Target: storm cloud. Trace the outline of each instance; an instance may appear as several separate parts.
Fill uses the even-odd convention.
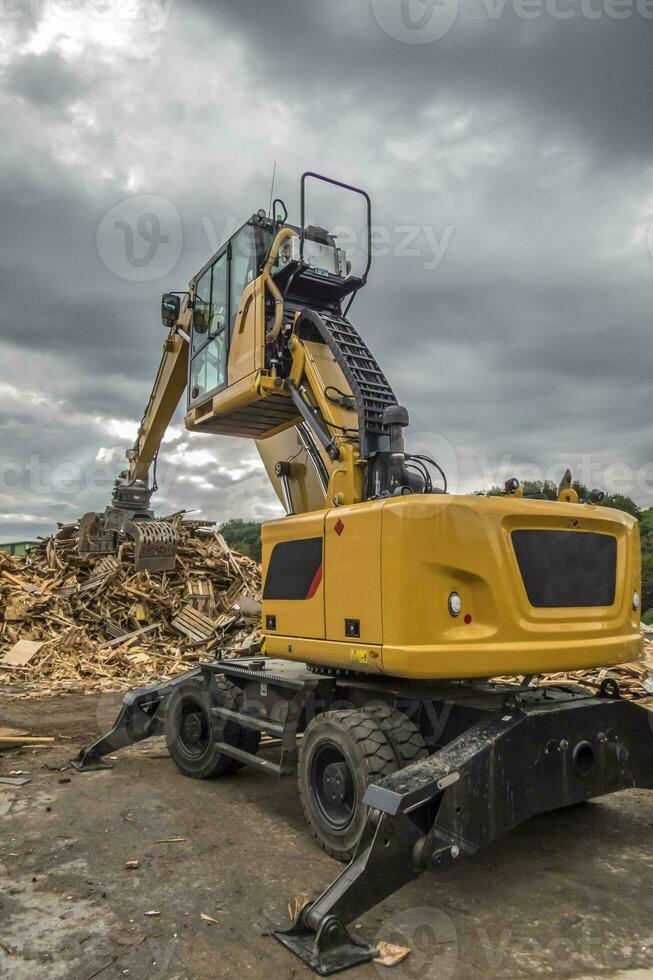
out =
[[[0,282],[3,298],[0,343],[0,535],[4,540],[28,538],[89,509],[102,509],[138,425],[158,364],[163,336],[158,314],[161,291],[182,288],[224,239],[253,211],[268,204],[273,164],[278,163],[275,189],[298,220],[299,176],[309,168],[366,188],[373,197],[374,259],[368,284],[352,308],[352,318],[378,357],[410,415],[413,444],[433,447],[462,492],[513,476],[558,476],[568,464],[585,482],[631,494],[641,504],[653,504],[653,445],[647,408],[653,357],[650,305],[653,297],[653,4],[642,0],[367,0],[318,4],[298,0],[210,2],[3,0],[0,4]],[[281,512],[252,443],[184,432],[182,405],[161,452],[159,512],[191,507],[210,519],[271,517]],[[137,223],[144,212],[155,214],[161,228]],[[110,237],[119,217],[132,235]],[[317,216],[333,225],[342,220],[337,212]],[[354,229],[349,247],[361,249]]]

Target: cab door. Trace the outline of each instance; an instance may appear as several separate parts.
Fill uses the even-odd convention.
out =
[[[227,366],[229,335],[229,321],[228,294],[229,280],[228,273],[229,265],[226,249],[203,274],[197,283],[193,314],[189,379],[189,407],[198,404],[227,385]]]
[[[256,369],[255,357],[257,332],[255,326],[256,309],[257,305],[253,298],[247,305],[243,302],[243,293],[257,276],[256,231],[251,225],[247,224],[234,236],[230,243],[230,349],[228,375],[230,385],[253,373]]]

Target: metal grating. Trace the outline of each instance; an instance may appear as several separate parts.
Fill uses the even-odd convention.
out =
[[[397,404],[397,399],[381,368],[369,349],[352,324],[347,319],[323,312],[319,314],[311,310],[305,310],[296,326],[298,330],[313,327],[331,350],[349,384],[357,407],[359,423],[360,454],[363,459],[382,448],[387,439],[387,430],[382,421],[383,413],[388,406]]]

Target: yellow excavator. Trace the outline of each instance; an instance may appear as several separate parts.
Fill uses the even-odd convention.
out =
[[[187,429],[254,439],[287,516],[263,525],[262,656],[199,661],[185,676],[128,693],[112,730],[81,750],[73,765],[82,771],[108,766],[103,757],[140,739],[163,734],[177,768],[192,778],[224,776],[247,764],[277,777],[296,776],[307,823],[323,848],[349,866],[275,938],[322,976],[374,958],[375,950],[349,934],[346,925],[422,871],[447,867],[535,814],[634,786],[653,787],[653,717],[644,705],[621,699],[616,681],[607,675],[598,694],[569,683],[531,686],[535,675],[635,661],[640,655],[640,557],[637,520],[601,505],[600,490],[581,502],[566,478],[555,501],[527,497],[514,479],[499,497],[449,494],[445,475],[435,458],[405,449],[403,431],[410,421],[379,364],[347,315],[367,279],[371,258],[371,201],[365,191],[311,172],[301,176],[300,225],[291,225],[282,200],[252,216],[191,280],[187,291],[162,296],[162,320],[168,331],[159,370],[128,464],[103,515],[87,514],[80,522],[80,552],[109,553],[125,538],[133,539],[135,567],[157,573],[175,566],[176,533],[170,522],[156,520],[150,506],[160,443],[185,390]],[[368,233],[365,267],[356,274],[333,233],[306,220],[306,187],[315,180],[362,198]],[[491,680],[506,675],[521,678],[510,683]]]

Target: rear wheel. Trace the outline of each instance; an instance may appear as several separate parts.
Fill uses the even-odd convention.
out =
[[[396,756],[398,768],[402,768],[413,762],[427,757],[429,753],[424,740],[417,726],[406,714],[382,701],[377,701],[366,705],[363,710],[375,720],[386,736],[392,746]]]
[[[361,710],[337,710],[318,715],[306,728],[299,752],[298,777],[300,795],[305,815],[314,835],[327,853],[342,861],[350,861],[363,828],[368,808],[361,802],[368,785],[395,771],[398,767],[395,751],[374,717]]]
[[[206,685],[200,680],[189,681],[174,689],[168,704],[166,727],[166,743],[172,759],[183,774],[191,778],[203,779],[223,775],[241,768],[243,764],[221,753],[216,747],[216,742],[223,742],[251,753],[256,753],[259,741],[259,733],[241,728],[237,723],[221,721],[214,716],[211,709],[215,707],[224,707],[237,712],[242,704],[242,692],[225,678],[218,676],[216,680],[217,699],[213,697]]]

